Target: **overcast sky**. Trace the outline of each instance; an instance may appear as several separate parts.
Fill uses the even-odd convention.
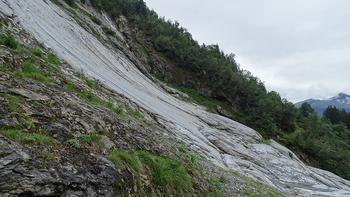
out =
[[[148,6],[156,11],[160,16],[164,16],[168,19],[179,21],[182,26],[189,30],[193,37],[201,43],[212,44],[218,44],[227,53],[236,53],[236,59],[241,67],[250,71],[264,82],[269,90],[274,90],[278,92],[285,98],[294,102],[309,98],[325,98],[333,96],[340,92],[350,93],[350,0],[345,0],[145,0]]]

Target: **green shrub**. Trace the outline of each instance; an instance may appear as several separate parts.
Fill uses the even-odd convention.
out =
[[[18,49],[20,45],[19,44],[13,36],[4,35],[0,35],[0,45],[4,45],[12,49]]]

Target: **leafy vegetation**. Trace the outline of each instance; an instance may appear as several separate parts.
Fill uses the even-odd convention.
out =
[[[347,128],[350,128],[350,113],[346,112],[344,109],[340,110],[333,106],[329,106],[325,111],[324,114],[324,118],[325,118],[331,122],[333,124],[342,124],[346,125]]]

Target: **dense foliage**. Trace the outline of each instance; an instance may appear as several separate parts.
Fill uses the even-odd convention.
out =
[[[314,112],[309,104],[305,103],[300,109],[301,113],[299,115],[298,120],[299,130],[291,135],[288,142],[292,146],[299,149],[304,154],[308,156],[310,163],[323,169],[328,170],[348,179],[350,178],[350,130],[343,124],[331,124],[328,119],[320,119],[315,112]]]
[[[249,72],[241,69],[235,60],[233,54],[228,55],[223,53],[217,45],[199,45],[192,37],[190,33],[176,22],[167,21],[159,16],[153,11],[148,9],[143,0],[90,0],[91,4],[98,9],[106,11],[111,16],[116,18],[123,14],[134,27],[142,32],[146,40],[151,43],[157,52],[172,62],[179,68],[185,70],[187,74],[191,76],[191,81],[181,82],[173,81],[176,85],[181,85],[199,100],[211,106],[208,102],[215,100],[228,106],[233,118],[257,130],[266,138],[274,138],[300,154],[305,160],[314,165],[336,173],[341,176],[350,179],[350,132],[343,124],[330,124],[339,122],[319,119],[309,104],[305,104],[299,109],[295,108],[293,104],[283,99],[275,92],[268,92],[263,83]],[[204,101],[206,97],[210,99]]]
[[[324,113],[324,117],[329,120],[332,124],[344,124],[348,127],[346,128],[350,128],[350,113],[346,112],[344,109],[340,110],[333,106],[329,106],[325,111]]]

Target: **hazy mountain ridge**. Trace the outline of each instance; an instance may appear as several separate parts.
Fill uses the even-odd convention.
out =
[[[323,116],[324,111],[326,110],[328,106],[334,106],[339,109],[341,110],[342,109],[347,110],[345,111],[350,112],[350,95],[344,93],[340,93],[336,96],[332,97],[328,99],[310,99],[296,103],[295,105],[300,108],[303,103],[307,103],[311,105],[311,106],[319,116]]]

